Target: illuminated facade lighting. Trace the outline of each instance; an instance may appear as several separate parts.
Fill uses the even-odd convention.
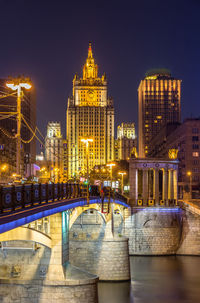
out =
[[[105,75],[98,77],[98,67],[93,57],[91,43],[89,43],[88,56],[85,64],[83,68],[83,77],[81,78],[76,74],[73,80],[73,95],[68,99],[67,118],[67,131],[68,153],[68,170],[69,178],[79,175],[85,174],[86,155],[83,144],[82,138],[93,138],[94,142],[89,146],[88,163],[89,171],[91,171],[95,165],[102,165],[114,159],[114,111],[113,100],[107,96],[107,80]]]
[[[150,73],[141,81],[138,89],[139,115],[139,123],[138,127],[139,135],[139,157],[144,157],[148,156],[149,151],[151,148],[151,140],[158,134],[162,127],[168,123],[173,123],[180,122],[181,120],[180,102],[181,98],[181,80],[174,79],[168,71],[164,70],[157,70]],[[144,123],[148,120],[148,124]]]

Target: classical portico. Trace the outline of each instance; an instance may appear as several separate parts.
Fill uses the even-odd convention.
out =
[[[129,171],[130,181],[130,197],[133,205],[149,206],[158,205],[168,205],[172,202],[176,204],[177,202],[177,181],[178,161],[176,160],[161,159],[141,158],[131,158],[130,161]]]

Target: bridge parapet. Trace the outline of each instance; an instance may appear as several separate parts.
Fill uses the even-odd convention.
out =
[[[100,197],[99,186],[90,186],[90,191],[86,191],[87,187],[81,184],[75,183],[63,183],[51,184],[45,183],[47,184],[34,184],[28,185],[12,186],[0,187],[0,211],[1,213],[10,211],[11,212],[17,209],[23,209],[27,207],[32,207],[36,205],[41,204],[62,200],[66,200],[78,198],[87,198],[89,202],[89,197]],[[115,199],[119,199],[127,204],[128,199],[122,195],[111,192],[111,198]]]
[[[187,200],[179,200],[179,205],[184,209],[194,214],[200,215],[200,200],[198,200],[196,199],[191,201]]]

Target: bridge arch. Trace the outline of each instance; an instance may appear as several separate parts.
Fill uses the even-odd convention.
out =
[[[105,223],[107,222],[107,217],[106,219],[105,213],[104,215],[101,211],[101,205],[99,204],[89,204],[91,205],[80,207],[78,207],[73,209],[71,214],[70,217],[69,226],[69,230],[70,230],[72,226],[78,218],[81,215],[87,210],[93,210],[97,211],[97,212],[102,218]]]
[[[30,241],[35,242],[42,245],[47,247],[50,248],[52,247],[51,240],[51,238],[43,233],[39,231],[26,227],[18,227],[18,228],[8,231],[4,233],[0,234],[0,242],[17,241]]]
[[[106,214],[102,213],[101,210],[102,205],[99,203],[94,203],[96,204],[91,204],[80,207],[77,207],[73,209],[71,215],[70,214],[69,230],[70,230],[72,226],[81,214],[85,212],[84,211],[91,209],[92,210],[96,210],[98,213],[103,219],[105,223],[108,223],[111,219],[111,215],[110,213]],[[125,207],[124,206],[116,203],[113,203],[113,211],[118,211],[121,217],[122,223],[124,220],[123,209],[121,209]]]

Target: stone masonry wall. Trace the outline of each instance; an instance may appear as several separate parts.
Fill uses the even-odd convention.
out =
[[[97,284],[92,283],[85,285],[60,285],[60,281],[58,285],[54,282],[55,285],[49,284],[43,285],[40,280],[35,280],[30,284],[23,284],[23,281],[19,280],[20,281],[0,281],[0,303],[56,303],[64,303],[68,302],[73,303],[98,303]]]
[[[124,235],[129,238],[129,255],[170,255],[175,254],[178,248],[181,235],[180,212],[166,211],[161,209],[159,210],[147,208],[145,209],[136,209],[138,210],[132,208],[132,212],[130,216],[126,218],[124,225]]]
[[[74,265],[87,271],[93,274],[98,275],[100,280],[111,281],[116,281],[129,280],[130,278],[129,258],[128,249],[128,239],[123,237],[118,237],[110,239],[103,239],[101,242],[97,241],[70,241],[70,262]]]
[[[72,264],[91,273],[99,276],[100,280],[126,280],[130,279],[128,244],[128,239],[121,236],[122,230],[122,217],[118,214],[114,214],[114,221],[115,237],[106,237],[109,233],[110,227],[108,228],[100,215],[95,211],[92,213],[89,211],[82,214],[73,225],[70,231],[70,238],[69,247],[70,255],[69,259]]]
[[[182,237],[181,237],[179,249],[177,250],[177,254],[184,255],[200,255],[200,216],[196,214],[193,214],[187,211],[182,211]]]

